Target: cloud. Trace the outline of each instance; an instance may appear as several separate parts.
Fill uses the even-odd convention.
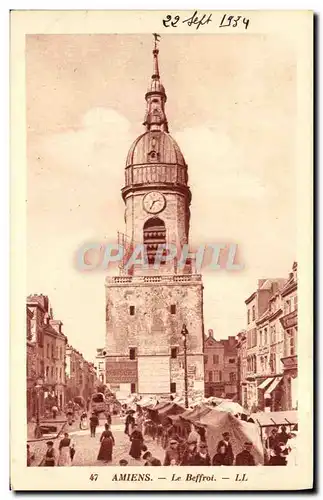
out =
[[[238,144],[234,142],[226,131],[221,131],[217,125],[207,124],[199,127],[187,128],[175,135],[176,139],[185,155],[186,162],[188,163],[190,184],[193,189],[203,191],[203,199],[216,196],[222,198],[260,199],[270,196],[270,187],[265,185],[260,175],[256,175],[248,166],[248,162],[243,150]]]

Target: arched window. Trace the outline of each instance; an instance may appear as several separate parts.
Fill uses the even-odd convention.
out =
[[[154,264],[156,253],[159,245],[166,245],[166,231],[165,224],[159,217],[154,217],[147,220],[144,225],[143,230],[143,239],[148,260],[148,264]],[[164,263],[163,261],[160,263]]]

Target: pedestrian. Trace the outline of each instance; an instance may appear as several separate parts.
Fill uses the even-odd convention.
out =
[[[154,440],[156,435],[156,439],[157,445],[160,445],[162,443],[163,433],[163,427],[161,422],[160,422],[154,425],[153,431],[154,430],[153,438]]]
[[[138,429],[136,425],[134,423],[133,430],[130,436],[131,446],[130,448],[129,455],[138,460],[141,458],[141,454],[143,446],[143,438],[142,434]]]
[[[88,426],[87,418],[87,414],[86,411],[83,411],[80,417],[80,422],[79,426],[81,430],[86,430]]]
[[[191,425],[191,430],[188,436],[187,441],[188,442],[196,442],[198,445],[200,438],[200,436],[196,429],[196,428],[192,423]]]
[[[142,458],[147,461],[144,464],[144,466],[161,466],[161,461],[158,459],[152,456],[151,452],[148,451],[144,453]]]
[[[52,408],[52,413],[53,419],[56,419],[58,413],[58,409],[56,405],[55,404]]]
[[[131,433],[132,433],[135,422],[135,420],[133,416],[134,411],[130,409],[126,417],[125,424],[125,429],[124,433],[128,435],[130,438]]]
[[[277,437],[278,443],[281,443],[286,444],[288,440],[288,434],[286,430],[286,426],[284,425],[282,425],[280,429],[280,432],[277,433]]]
[[[114,436],[113,435],[108,424],[105,424],[105,429],[101,435],[100,439],[100,443],[101,443],[97,459],[103,461],[107,463],[112,461],[112,455],[113,447],[115,444]]]
[[[270,435],[268,437],[266,441],[266,448],[271,449],[269,450],[274,450],[277,445],[278,445],[277,428],[273,428]]]
[[[174,426],[172,423],[171,419],[167,418],[165,422],[165,427],[163,428],[162,443],[161,443],[163,448],[166,449],[167,449],[171,439],[174,437],[176,431]]]
[[[108,409],[105,413],[106,421],[106,423],[110,426],[111,426],[112,420],[111,414],[110,413]]]
[[[185,466],[193,466],[197,465],[197,453],[198,455],[197,446],[197,441],[193,440],[193,441],[188,442],[186,448],[184,452],[181,460],[180,465]]]
[[[70,409],[68,409],[67,412],[67,421],[69,425],[72,425],[73,421],[73,411]]]
[[[53,441],[46,441],[47,449],[45,454],[39,465],[40,466],[46,466],[44,467],[52,466],[56,466],[57,464],[57,454],[55,448],[54,450],[54,445]]]
[[[95,437],[96,432],[96,428],[97,428],[99,424],[99,420],[97,415],[93,412],[90,418],[90,433],[91,437]]]
[[[198,433],[200,438],[200,442],[202,442],[206,443],[206,429],[203,427],[197,427],[197,433]]]
[[[267,464],[265,465],[270,466],[285,466],[287,465],[287,461],[285,456],[282,455],[283,450],[281,446],[280,445],[276,445],[273,451],[274,453],[270,458]]]
[[[71,460],[71,449],[75,450],[74,445],[71,441],[67,432],[64,433],[64,438],[60,441],[59,446],[59,451],[58,466],[71,466],[72,461]]]
[[[128,461],[125,459],[121,459],[119,462],[119,466],[126,466],[128,465]]]
[[[181,458],[178,441],[176,439],[172,438],[170,441],[168,448],[166,450],[164,460],[164,466],[168,466],[171,465],[171,461],[174,460],[176,461],[176,465],[179,465],[180,463]]]
[[[255,461],[253,456],[251,453],[252,447],[252,443],[250,442],[245,442],[244,446],[244,450],[238,454],[237,453],[235,464],[237,466],[253,466],[255,465]]]
[[[210,456],[208,452],[207,445],[205,442],[200,442],[197,453],[195,459],[195,464],[193,465],[200,466],[210,466],[211,464],[211,460]]]
[[[225,432],[223,434],[222,433],[223,439],[219,441],[218,446],[217,444],[217,449],[218,451],[220,447],[225,446],[226,451],[225,453],[225,457],[226,465],[233,465],[234,459],[234,457],[231,443],[230,442],[230,436],[229,432]]]
[[[223,466],[227,465],[226,460],[226,447],[225,445],[219,446],[218,444],[217,452],[213,457],[212,461],[212,465],[215,466]]]

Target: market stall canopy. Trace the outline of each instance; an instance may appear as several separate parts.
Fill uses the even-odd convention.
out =
[[[212,458],[217,451],[218,442],[223,439],[222,432],[229,432],[230,436],[230,441],[232,446],[234,457],[243,450],[246,441],[251,442],[253,446],[251,452],[255,460],[256,465],[264,463],[264,454],[258,426],[255,424],[246,422],[238,419],[228,412],[221,412],[213,409],[204,416],[200,418],[200,422],[206,427],[206,437],[210,456]]]
[[[149,409],[156,411],[160,412],[159,411],[166,406],[167,406],[171,403],[169,401],[165,401],[161,402]]]
[[[150,398],[145,398],[136,402],[137,405],[142,407],[143,408],[150,406],[152,406],[156,405],[156,399]]]
[[[221,411],[232,413],[234,415],[239,414],[243,414],[248,415],[248,413],[239,403],[229,400],[223,400],[221,403],[216,406],[216,410]]]
[[[297,410],[292,410],[290,411],[267,412],[263,412],[255,413],[251,414],[251,418],[261,427],[265,427],[285,425],[294,425],[298,423],[298,414]]]
[[[209,407],[204,405],[200,405],[202,406],[197,406],[193,409],[186,410],[183,414],[180,415],[181,419],[188,420],[194,423],[198,423],[201,417],[206,415],[212,411],[212,408]]]
[[[167,416],[177,415],[182,413],[185,412],[185,408],[184,408],[180,406],[175,403],[169,403],[158,411],[159,415],[164,417]]]

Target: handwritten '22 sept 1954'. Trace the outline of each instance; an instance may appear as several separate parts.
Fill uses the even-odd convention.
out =
[[[194,26],[197,30],[201,27],[212,22],[212,14],[207,14],[199,15],[197,10],[193,15],[187,18],[183,19],[178,15],[173,16],[169,14],[163,20],[163,25],[167,28],[172,27],[174,28],[178,26],[178,23],[185,23],[189,26]],[[247,30],[250,20],[240,16],[236,16],[224,14],[219,25],[220,28],[230,27],[234,28],[242,24]]]

